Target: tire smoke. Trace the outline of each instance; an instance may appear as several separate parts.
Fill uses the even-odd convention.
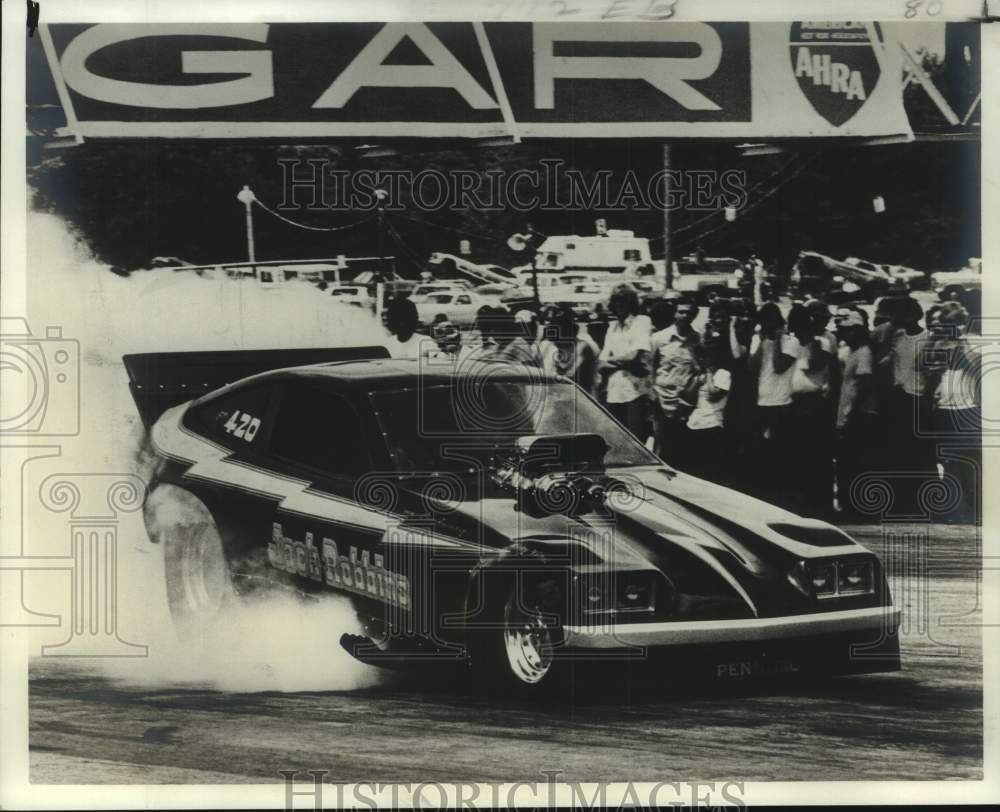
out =
[[[27,468],[24,481],[24,533],[31,555],[66,555],[66,536],[46,530],[55,520],[32,500],[40,481],[53,470],[80,474],[125,472],[140,475],[149,486],[157,466],[130,394],[121,355],[136,352],[312,347],[382,343],[383,332],[370,313],[335,302],[307,282],[291,281],[270,290],[251,279],[207,278],[191,273],[162,270],[140,271],[124,277],[111,273],[61,219],[51,214],[29,211],[27,318],[36,334],[58,325],[64,337],[80,342],[80,435],[61,439],[59,456],[36,472]],[[341,634],[359,632],[349,601],[335,596],[305,605],[298,597],[282,595],[231,605],[192,637],[178,639],[167,608],[162,546],[149,540],[141,510],[117,517],[117,628],[122,640],[148,647],[148,657],[110,657],[76,661],[73,666],[90,665],[113,678],[150,686],[199,685],[226,691],[352,690],[377,683],[379,671],[354,660],[338,645]],[[70,579],[59,578],[32,590],[31,600],[36,609],[68,616]],[[169,521],[184,522],[185,504],[157,505],[158,532],[169,532]],[[55,644],[66,638],[66,628],[33,632],[33,644]]]

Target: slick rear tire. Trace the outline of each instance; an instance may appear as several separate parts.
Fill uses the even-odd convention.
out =
[[[179,635],[189,636],[219,618],[225,609],[235,601],[236,595],[221,535],[212,514],[200,500],[188,491],[172,485],[159,485],[150,495],[143,510],[150,539],[163,547],[166,596],[172,619]]]

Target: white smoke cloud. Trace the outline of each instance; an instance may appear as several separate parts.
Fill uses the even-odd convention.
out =
[[[184,272],[153,270],[120,278],[97,260],[59,217],[31,211],[28,216],[28,318],[34,333],[44,335],[47,327],[60,326],[63,337],[80,341],[80,436],[64,440],[58,463],[60,471],[136,473],[148,481],[152,460],[144,446],[145,436],[129,392],[121,355],[141,352],[316,347],[383,343],[383,332],[370,313],[333,302],[310,284],[291,281],[276,289],[264,289],[255,280],[211,279]],[[146,685],[199,684],[230,691],[285,690],[344,690],[374,684],[379,672],[354,660],[338,646],[341,634],[359,629],[348,600],[334,597],[309,605],[287,595],[235,606],[193,638],[177,639],[167,608],[161,546],[149,542],[141,513],[121,515],[118,546],[119,628],[122,639],[149,646],[149,658],[94,660],[91,664],[110,676]]]

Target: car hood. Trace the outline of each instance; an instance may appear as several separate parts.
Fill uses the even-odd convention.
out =
[[[565,553],[570,546],[576,550],[569,555],[584,555],[587,563],[617,570],[656,569],[668,575],[681,590],[729,596],[749,615],[765,616],[786,610],[795,599],[787,574],[802,560],[867,552],[864,548],[836,527],[821,521],[807,519],[738,492],[664,467],[648,467],[609,472],[604,481],[624,483],[625,488],[614,491],[605,501],[605,508],[573,515],[533,515],[519,508],[514,494],[470,481],[465,498],[441,505],[441,512],[432,510],[439,530],[498,550],[518,544]],[[413,482],[412,495],[420,493],[425,512],[428,505],[425,489]]]

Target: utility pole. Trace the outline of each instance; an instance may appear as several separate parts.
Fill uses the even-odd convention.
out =
[[[246,237],[247,241],[248,259],[251,264],[256,262],[253,226],[252,209],[252,204],[256,199],[254,194],[248,185],[244,185],[242,189],[237,195],[237,199],[245,205]],[[257,273],[256,267],[254,264],[253,269],[253,274],[256,279]]]
[[[669,142],[665,142],[662,147],[662,160],[664,184],[664,199],[666,204],[663,208],[663,218],[662,222],[663,232],[663,241],[665,276],[665,289],[672,289],[672,254],[671,231],[671,214],[672,196],[671,165],[672,161],[671,146]]]

